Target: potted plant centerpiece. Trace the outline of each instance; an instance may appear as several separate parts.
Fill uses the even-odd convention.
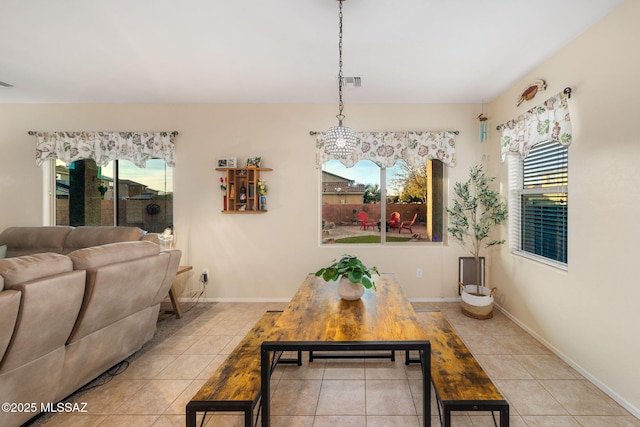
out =
[[[349,300],[357,300],[364,294],[365,288],[370,289],[375,289],[375,284],[372,278],[372,273],[379,274],[377,267],[366,267],[357,256],[344,254],[339,260],[333,260],[329,266],[322,268],[315,273],[316,278],[321,276],[327,282],[340,279],[338,286],[338,293],[342,299]]]
[[[461,290],[461,310],[467,316],[479,319],[490,319],[493,315],[493,296],[497,289],[491,289],[481,285],[480,252],[482,248],[503,244],[505,240],[490,240],[486,242],[493,227],[501,224],[508,218],[507,205],[500,197],[499,192],[488,187],[495,178],[487,176],[482,165],[471,166],[469,179],[465,182],[457,182],[454,186],[454,195],[453,206],[447,209],[449,216],[449,225],[448,230],[452,237],[460,243],[474,257],[475,265],[475,284],[466,285],[459,283]]]

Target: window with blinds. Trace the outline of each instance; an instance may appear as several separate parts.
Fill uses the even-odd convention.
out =
[[[567,220],[568,194],[568,148],[555,141],[547,141],[535,145],[524,160],[511,155],[509,161],[510,193],[509,201],[510,207],[510,243],[512,250],[554,263],[566,266],[567,260],[567,238],[568,224]]]

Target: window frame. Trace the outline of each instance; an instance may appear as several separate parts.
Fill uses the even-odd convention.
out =
[[[447,177],[447,165],[441,162],[440,171],[441,171],[440,180],[441,187],[440,191],[442,199],[440,203],[442,208],[441,217],[442,226],[440,240],[434,241],[429,240],[405,242],[387,241],[387,236],[394,235],[390,232],[386,232],[386,227],[381,227],[379,232],[380,242],[372,243],[347,243],[331,244],[323,242],[323,184],[322,177],[323,167],[319,167],[318,178],[318,223],[320,230],[318,234],[318,245],[321,247],[335,248],[336,247],[358,247],[362,246],[371,247],[378,247],[387,245],[409,247],[414,246],[434,244],[445,245],[447,241],[446,224],[446,211],[447,189],[446,181]],[[380,218],[376,218],[382,223],[389,215],[387,203],[387,167],[383,167],[376,165],[379,169],[380,195]],[[425,209],[428,209],[429,204],[426,200],[422,205]],[[427,162],[439,160],[437,159],[428,159]],[[428,223],[428,215],[425,218]]]
[[[53,226],[57,225],[57,206],[58,202],[57,193],[57,169],[56,164],[59,159],[49,159],[51,160],[43,163],[43,182],[45,190],[45,196],[43,214],[43,223],[47,225]],[[121,226],[120,221],[121,219],[118,214],[120,201],[119,192],[120,171],[119,162],[124,160],[115,159],[110,162],[113,175],[112,189],[113,195],[113,223],[108,226]],[[165,181],[166,183],[167,168],[171,168],[171,180],[173,180],[174,167],[168,166],[165,159],[157,158],[153,158],[152,160],[164,161],[165,171]],[[175,221],[174,215],[173,206],[172,204],[171,216]],[[171,193],[173,199],[174,190],[172,189]],[[134,163],[129,161],[133,166],[137,167]],[[79,159],[82,160],[93,160],[91,159]]]
[[[525,189],[524,181],[525,159],[516,154],[511,153],[507,156],[508,164],[509,208],[509,244],[511,253],[563,270],[568,270],[568,235],[569,221],[568,217],[569,181],[569,157],[568,146],[562,144],[557,141],[547,140],[535,145],[531,151],[541,147],[545,144],[553,143],[557,144],[555,156],[564,156],[566,166],[563,170],[566,175],[566,185],[537,186]],[[566,199],[566,209],[567,209],[564,241],[566,246],[567,260],[565,262],[546,257],[523,249],[522,206],[523,196],[541,194],[563,194]]]

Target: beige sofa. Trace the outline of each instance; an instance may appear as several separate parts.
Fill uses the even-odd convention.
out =
[[[15,403],[14,407],[0,413],[0,426],[18,426],[39,413],[47,403],[56,403],[138,350],[154,336],[161,301],[166,297],[177,270],[181,254],[178,250],[161,251],[153,237],[134,227],[12,227],[0,233],[0,246],[6,245],[7,259],[0,259],[0,402]]]

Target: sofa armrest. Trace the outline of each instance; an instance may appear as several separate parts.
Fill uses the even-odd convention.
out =
[[[158,245],[160,245],[159,233],[147,233],[142,236],[141,240],[145,241],[149,241],[154,243]]]
[[[166,297],[175,279],[180,262],[181,256],[181,251],[176,249],[163,251],[161,252],[161,256],[167,256],[169,259],[163,281],[153,301],[154,304],[158,304],[163,301]]]

